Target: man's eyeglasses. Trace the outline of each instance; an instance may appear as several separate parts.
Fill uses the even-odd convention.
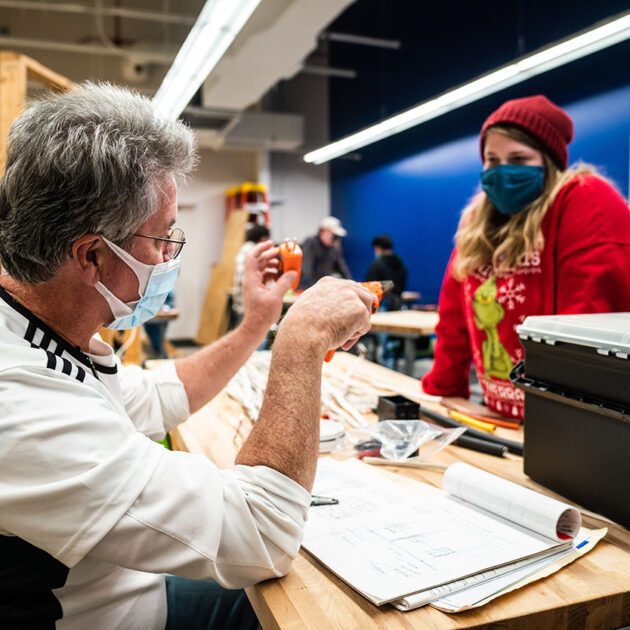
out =
[[[182,229],[176,227],[169,232],[168,237],[159,237],[135,233],[134,236],[135,236],[157,240],[165,243],[164,250],[171,260],[178,257],[181,252],[183,247],[186,243],[185,235]]]

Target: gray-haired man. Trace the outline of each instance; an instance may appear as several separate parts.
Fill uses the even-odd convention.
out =
[[[210,622],[227,627],[249,627],[256,622],[240,591],[229,593],[216,584],[232,589],[286,573],[299,547],[316,466],[321,365],[326,349],[350,344],[368,328],[372,294],[356,284],[326,279],[304,295],[283,321],[275,343],[267,393],[258,422],[238,456],[234,470],[219,471],[203,457],[166,451],[154,441],[218,393],[261,341],[270,324],[280,316],[282,295],[294,278],[290,273],[268,289],[266,271],[277,264],[277,251],[269,242],[258,245],[248,259],[245,274],[245,319],[237,330],[192,356],[154,372],[122,367],[95,334],[101,326],[126,327],[140,324],[157,309],[174,282],[184,235],[173,226],[177,219],[176,185],[195,165],[192,135],[182,124],[156,119],[148,100],[115,87],[88,85],[33,105],[12,125],[6,173],[0,183],[0,448],[0,617],[4,627],[115,628],[209,627]]]

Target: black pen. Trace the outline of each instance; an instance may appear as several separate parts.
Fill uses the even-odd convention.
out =
[[[310,506],[338,505],[339,500],[331,497],[327,497],[315,495],[311,495],[311,501]]]

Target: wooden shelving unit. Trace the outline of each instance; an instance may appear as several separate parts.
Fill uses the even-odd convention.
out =
[[[239,209],[230,212],[226,223],[221,260],[212,268],[209,280],[205,299],[200,318],[196,340],[200,344],[209,344],[219,338],[227,329],[226,315],[229,294],[234,278],[236,256],[244,241],[245,228],[248,217],[247,210]]]
[[[10,126],[25,108],[29,83],[34,82],[46,88],[59,91],[71,89],[74,85],[72,81],[46,67],[28,56],[8,51],[0,51],[0,175],[4,172],[6,160],[7,139]]]

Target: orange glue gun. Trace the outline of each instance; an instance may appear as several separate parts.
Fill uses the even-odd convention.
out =
[[[372,292],[377,298],[373,305],[372,313],[375,313],[378,309],[384,295],[393,289],[394,285],[392,281],[387,280],[385,281],[379,281],[361,282],[360,284]],[[330,362],[335,354],[335,348],[327,352],[325,356],[325,361]]]
[[[300,280],[302,265],[303,253],[300,246],[296,240],[287,239],[279,245],[280,254],[282,262],[282,272],[295,271],[297,272],[297,276],[291,286],[292,291],[293,290],[297,289]]]

